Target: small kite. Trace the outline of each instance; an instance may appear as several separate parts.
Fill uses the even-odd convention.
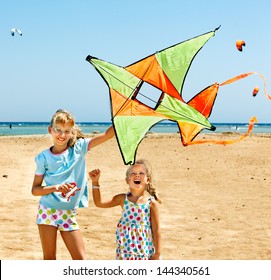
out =
[[[220,84],[216,83],[206,88],[197,94],[189,101],[186,103],[182,97],[182,91],[185,79],[194,58],[210,38],[214,36],[219,27],[212,31],[201,35],[174,45],[150,55],[126,67],[121,67],[89,55],[85,58],[97,70],[108,86],[110,96],[112,121],[115,131],[117,141],[125,164],[133,164],[135,161],[137,148],[150,128],[159,122],[166,120],[176,122],[179,128],[182,144],[186,146],[194,144],[205,143],[230,144],[239,141],[248,135],[251,131],[254,124],[257,120],[255,117],[251,118],[249,128],[247,133],[236,140],[219,141],[207,140],[194,141],[194,138],[204,129],[215,131],[215,127],[206,119],[210,116],[216,98],[219,87],[237,81],[257,72],[251,72],[240,75],[230,79]],[[145,83],[159,91],[157,99],[147,97],[153,106],[149,105],[141,101],[141,97],[144,96],[142,88]]]
[[[244,47],[246,45],[244,41],[242,40],[237,40],[236,43],[236,47],[241,53],[243,49],[243,45]]]
[[[21,36],[22,36],[22,31],[16,28],[12,28],[11,31],[11,35],[14,36],[16,32],[17,33]]]
[[[258,93],[259,91],[259,87],[256,86],[254,89],[252,94],[254,98]]]

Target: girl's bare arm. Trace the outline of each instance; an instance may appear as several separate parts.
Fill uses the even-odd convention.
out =
[[[70,191],[70,189],[74,187],[74,185],[72,184],[66,184],[58,185],[46,186],[42,186],[44,176],[42,175],[35,175],[34,178],[31,191],[33,196],[41,196],[49,194],[55,192],[61,192],[65,194],[66,193]]]
[[[95,169],[89,172],[89,176],[92,181],[92,192],[94,204],[98,207],[103,208],[108,208],[118,206],[118,205],[123,206],[125,197],[125,194],[120,194],[116,195],[109,199],[102,199],[100,189],[99,179],[101,174],[101,172],[99,169]]]
[[[160,225],[159,210],[159,206],[157,201],[152,201],[151,206],[151,223],[152,227],[153,239],[155,249],[155,253],[152,257],[151,259],[153,260],[157,260],[161,259],[161,236]]]
[[[99,145],[112,138],[115,134],[113,126],[110,126],[105,132],[95,135],[91,140],[89,145],[89,149],[93,148]]]

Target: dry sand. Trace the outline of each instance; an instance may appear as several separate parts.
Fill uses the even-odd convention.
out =
[[[239,143],[227,146],[208,144],[183,147],[178,134],[149,134],[138,147],[137,158],[146,158],[151,162],[157,191],[162,201],[160,208],[160,217],[162,233],[162,256],[166,260],[271,260],[271,134],[253,134]],[[31,196],[31,187],[35,169],[34,156],[51,145],[50,135],[25,137],[0,137],[0,165],[1,199],[0,214],[1,228],[0,255],[1,259],[28,260],[42,259],[42,252],[35,218],[39,197]],[[119,207],[108,209],[99,209],[94,206],[90,192],[90,208],[78,209],[78,220],[84,238],[88,260],[110,260],[115,258],[115,230],[121,211]],[[115,139],[114,138],[89,152],[87,156],[87,169],[99,168],[102,170],[101,185],[103,196],[109,196],[128,190],[124,178],[127,166],[124,165]],[[57,255],[58,259],[71,259],[59,234]],[[237,138],[236,134],[211,134],[211,138]],[[208,136],[203,134],[199,138]]]

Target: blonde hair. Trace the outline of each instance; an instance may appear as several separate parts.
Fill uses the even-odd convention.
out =
[[[68,146],[73,147],[76,142],[79,138],[84,138],[85,136],[82,132],[80,128],[76,125],[75,120],[75,119],[71,113],[65,110],[61,109],[60,109],[56,111],[56,112],[53,116],[50,122],[50,126],[53,128],[57,126],[57,124],[59,124],[64,125],[68,123],[69,124],[72,126],[72,135],[69,141],[68,142]]]
[[[126,181],[127,183],[130,177],[131,170],[134,165],[136,165],[140,164],[144,166],[146,171],[146,175],[148,178],[147,191],[150,195],[154,197],[157,202],[161,203],[161,201],[158,197],[156,193],[156,190],[153,184],[152,171],[151,166],[147,160],[143,159],[138,159],[140,160],[136,160],[134,164],[129,166],[126,172]]]

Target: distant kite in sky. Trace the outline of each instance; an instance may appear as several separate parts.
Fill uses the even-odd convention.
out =
[[[17,33],[21,36],[22,36],[22,31],[16,28],[12,28],[11,31],[11,35],[14,36],[16,32]]]
[[[244,78],[252,74],[256,74],[265,79],[261,75],[254,72],[245,73],[230,79],[220,84],[216,83],[204,89],[187,102],[182,98],[182,91],[185,79],[193,60],[198,53],[209,39],[214,36],[218,28],[215,30],[201,35],[174,45],[152,54],[130,65],[123,67],[107,62],[92,56],[87,56],[86,59],[99,73],[108,86],[110,95],[112,120],[118,144],[125,164],[133,164],[135,161],[137,148],[150,128],[159,122],[166,120],[176,122],[179,128],[182,143],[184,146],[203,143],[229,144],[237,142],[247,136],[251,131],[254,124],[257,120],[255,117],[251,118],[247,133],[235,140],[216,141],[207,139],[196,141],[193,140],[203,129],[214,130],[216,129],[207,119],[211,114],[214,103],[216,99],[219,87],[229,84]],[[151,97],[147,96],[144,91],[144,85],[150,86],[149,93],[153,88],[158,92],[157,96],[151,95]],[[143,103],[143,98],[148,101]]]
[[[237,40],[236,43],[236,47],[241,53],[243,49],[243,45],[244,47],[246,45],[244,41],[242,40]]]
[[[254,98],[258,93],[259,91],[259,87],[256,86],[254,89],[252,94]]]

